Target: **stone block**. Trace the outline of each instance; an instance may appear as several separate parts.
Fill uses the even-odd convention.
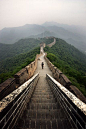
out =
[[[80,91],[76,86],[71,85],[70,87],[70,91],[74,94],[82,101],[85,103],[86,103],[86,98]]]
[[[0,101],[2,99],[9,94],[14,90],[16,89],[16,87],[15,78],[10,78],[8,79],[4,82],[1,84],[0,85]]]
[[[72,85],[71,81],[62,73],[61,72],[59,76],[60,82],[60,83],[68,89],[69,89],[69,86]]]
[[[20,84],[23,84],[26,80],[27,82],[28,76],[28,72],[26,68],[21,69],[18,73],[17,72],[14,76],[14,77],[16,80],[16,84],[22,85]]]

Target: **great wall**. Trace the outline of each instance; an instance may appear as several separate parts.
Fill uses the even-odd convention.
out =
[[[67,114],[67,116],[71,120],[67,121],[69,124],[70,125],[66,128],[69,129],[69,127],[70,127],[74,129],[86,129],[86,104],[86,99],[83,95],[76,87],[72,85],[71,81],[57,68],[51,63],[47,57],[47,53],[44,53],[43,48],[44,46],[45,48],[45,44],[41,44],[40,50],[40,54],[38,55],[36,55],[35,61],[30,64],[24,68],[14,75],[14,78],[11,78],[5,81],[4,83],[0,84],[0,100],[1,98],[0,105],[0,115],[1,115],[0,119],[1,119],[0,123],[0,127],[3,129],[7,128],[10,129],[14,127],[16,129],[19,125],[19,123],[16,128],[15,125],[17,123],[18,119],[22,117],[22,115],[25,115],[23,121],[23,125],[21,125],[20,127],[22,128],[21,129],[25,128],[22,126],[24,125],[25,126],[29,128],[36,128],[37,126],[37,122],[39,119],[40,118],[42,118],[41,122],[41,124],[39,120],[38,124],[41,125],[37,128],[41,129],[42,127],[45,129],[52,129],[50,128],[56,129],[56,128],[60,129],[64,129],[64,127],[60,127],[58,124],[58,120],[55,116],[56,113],[53,106],[48,109],[47,108],[48,105],[46,105],[46,108],[41,107],[42,112],[45,114],[44,118],[43,116],[43,119],[42,116],[39,117],[37,113],[37,110],[39,109],[40,112],[40,108],[37,109],[36,108],[35,101],[37,105],[40,98],[43,103],[41,102],[38,103],[42,105],[49,104],[47,103],[52,102],[44,97],[49,94],[49,98],[52,93],[47,91],[47,94],[45,92],[46,87],[47,86],[48,86],[47,82],[45,81],[45,75],[53,93],[55,97],[57,103],[59,100],[60,108],[64,109]],[[31,115],[31,117],[28,122],[29,122],[28,127],[26,123],[25,125],[26,119],[26,114],[24,112],[26,109],[29,102],[30,104],[31,98],[35,93],[36,92],[37,92],[36,96],[40,96],[36,98],[33,97],[34,101],[33,100],[34,107],[29,107],[31,108],[27,111],[29,112],[29,110],[33,110],[35,113],[33,117]],[[54,117],[52,120],[50,114],[48,119],[47,117],[46,114],[43,112],[44,108],[46,110],[51,110],[52,107],[54,112],[55,113],[49,113]],[[42,71],[40,67],[39,67],[42,60],[45,62],[45,71]],[[49,121],[47,120],[50,119],[50,127],[45,121]],[[11,112],[14,112],[12,115],[9,119],[8,115],[11,115]],[[53,46],[51,45],[56,43],[55,42],[54,42],[49,45],[49,47]],[[66,122],[64,117],[64,121],[62,126],[64,126],[65,122]],[[34,87],[38,87],[38,86],[40,87],[36,90],[38,91],[33,91],[37,88]],[[42,122],[43,120],[45,124],[46,123],[44,127],[42,123]],[[58,118],[60,119],[60,123],[61,125],[62,118]],[[13,119],[12,123],[11,121],[10,123],[10,119]],[[42,100],[43,98],[40,97],[43,97],[45,98],[45,100]],[[20,105],[20,108],[18,108],[18,105]],[[14,111],[15,110],[20,110],[15,112]],[[48,69],[49,67],[50,71],[46,69]],[[24,103],[22,106],[22,102]],[[45,93],[45,96],[44,96],[44,92]],[[50,74],[50,75],[47,74],[51,73]],[[31,87],[31,89],[28,88]],[[43,94],[43,96],[40,95]],[[52,100],[53,103],[54,100]],[[42,79],[41,81],[39,80]],[[6,114],[5,116],[3,115]],[[14,120],[13,118],[14,115]],[[32,119],[34,118],[35,120]],[[16,102],[17,100],[17,104]],[[7,111],[7,115],[6,113]],[[5,117],[6,115],[6,119]],[[54,126],[53,124],[54,122]]]
[[[37,61],[42,54],[43,53],[43,49],[41,50],[40,48],[40,54],[37,54],[34,62],[30,62],[32,63],[30,64],[24,68],[19,71],[19,72],[14,75],[14,78],[10,78],[6,80],[6,81],[1,84],[0,85],[0,100],[6,96],[21,85],[33,76],[35,71],[37,67]],[[53,73],[53,77],[59,82],[63,85],[74,94],[81,100],[86,103],[86,98],[84,96],[76,86],[73,86],[70,80],[57,68],[52,64],[46,56],[47,56],[47,53],[45,57],[44,57],[48,65],[48,66],[52,72]],[[55,37],[54,40],[54,41],[47,46],[52,47],[52,45],[54,45],[56,41]],[[46,45],[47,44],[44,43],[40,44],[40,47],[44,48]]]

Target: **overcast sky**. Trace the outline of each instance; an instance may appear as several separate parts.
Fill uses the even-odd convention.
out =
[[[60,23],[72,25],[81,25],[86,26],[86,0],[0,0],[0,30],[4,28],[5,27],[12,27],[21,26],[27,24],[41,24],[47,21],[54,21]]]

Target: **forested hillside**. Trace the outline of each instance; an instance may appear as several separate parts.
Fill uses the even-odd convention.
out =
[[[49,38],[49,39],[44,38],[42,39],[43,38],[36,39],[30,38],[26,38],[28,39],[22,39],[17,42],[13,44],[4,44],[0,43],[0,61],[1,61],[7,58],[13,57],[19,54],[28,52],[32,50],[38,46],[40,46],[41,41],[42,42],[46,42],[47,44],[53,42],[53,38]]]
[[[0,44],[0,61],[6,59],[6,58],[15,56],[22,53],[26,53],[26,52],[30,51],[38,46],[39,46],[40,42],[40,41],[36,39],[30,39],[32,38],[28,39],[22,39],[17,42],[13,44]]]
[[[52,63],[57,67],[70,79],[73,84],[74,85],[78,87],[85,96],[86,96],[86,55],[85,55],[79,51],[79,50],[72,46],[68,44],[63,40],[59,39],[56,39],[56,44],[51,47],[53,48],[46,47],[45,50],[48,54],[47,55],[47,56]]]
[[[7,79],[14,76],[14,74],[18,72],[19,70],[23,68],[29,64],[33,61],[34,61],[36,54],[39,54],[40,52],[40,48],[38,48],[40,47],[36,48],[33,50],[27,53],[18,55],[16,56],[5,60],[0,63],[0,83],[1,83]]]

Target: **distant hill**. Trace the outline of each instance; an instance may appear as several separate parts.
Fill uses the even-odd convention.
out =
[[[86,55],[85,55],[77,49],[74,46],[70,45],[63,40],[61,39],[56,39],[56,44],[51,47],[52,48],[46,47],[45,50],[48,54],[47,55],[47,56],[52,63],[58,68],[72,81],[73,85],[77,86],[86,97]]]
[[[28,38],[30,39],[22,39],[17,42],[14,44],[0,44],[0,61],[5,59],[8,58],[15,56],[21,53],[25,53],[29,51],[30,51],[38,46],[39,46],[39,45],[41,41],[40,41],[36,39]]]
[[[59,24],[55,22],[47,22],[41,25],[33,24],[27,24],[23,26],[19,27],[7,28],[2,29],[0,32],[0,43],[11,44],[15,43],[16,42],[21,39],[26,38],[40,38],[52,36],[63,39],[68,42],[68,43],[73,45],[79,49],[80,50],[84,52],[86,51],[86,39],[85,32],[86,32],[84,28],[83,30],[84,26],[83,28],[76,26],[71,26],[63,24]],[[84,44],[84,50],[83,48],[82,44],[83,46]]]
[[[71,32],[84,36],[86,36],[86,26],[84,26],[72,25],[62,24],[55,22],[46,22],[41,25],[46,27],[49,26],[56,26],[61,27]]]
[[[47,29],[44,27],[39,25],[33,24],[28,24],[20,27],[6,28],[2,29],[0,32],[0,42],[2,43],[11,44],[16,42],[21,39],[26,38],[27,38],[32,35],[36,35],[41,33],[45,31]]]
[[[56,34],[54,32],[48,31],[46,31],[37,35],[32,35],[28,37],[30,38],[42,38],[54,36],[55,38]]]

